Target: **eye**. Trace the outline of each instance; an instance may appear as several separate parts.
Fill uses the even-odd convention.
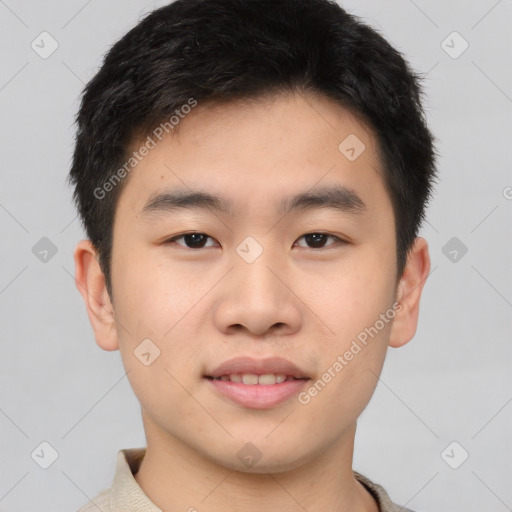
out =
[[[205,247],[205,243],[207,239],[214,240],[207,235],[203,233],[197,232],[192,232],[176,236],[169,239],[164,242],[166,244],[171,243],[175,243],[177,240],[182,239],[184,240],[186,245],[178,244],[184,247],[192,249],[199,249]]]
[[[334,235],[327,233],[316,232],[312,233],[306,234],[298,239],[304,238],[308,244],[309,243],[314,246],[309,248],[321,248],[325,247],[325,241],[330,238],[334,240],[342,243],[346,243],[338,237]],[[329,244],[328,246],[335,244]]]

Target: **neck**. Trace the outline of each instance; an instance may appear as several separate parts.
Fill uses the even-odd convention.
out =
[[[278,472],[249,473],[233,470],[208,458],[171,435],[161,432],[154,423],[144,417],[147,442],[146,454],[135,477],[138,484],[153,503],[162,510],[171,510],[221,512],[259,512],[263,510],[280,510],[288,512],[379,512],[378,504],[364,486],[355,479],[352,469],[353,448],[356,424],[322,453],[290,470]]]

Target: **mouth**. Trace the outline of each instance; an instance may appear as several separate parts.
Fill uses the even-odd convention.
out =
[[[304,389],[310,379],[308,378],[298,378],[290,375],[278,374],[263,374],[259,375],[253,374],[230,374],[217,377],[205,376],[205,381],[211,390],[217,397],[227,401],[232,404],[248,409],[270,409],[290,400]]]
[[[244,408],[255,409],[269,409],[288,401],[303,390],[310,378],[304,371],[292,362],[282,358],[255,359],[250,357],[237,357],[223,363],[214,370],[208,371],[203,377],[210,387],[215,396]]]
[[[309,378],[303,377],[296,377],[292,375],[267,373],[268,374],[255,374],[247,373],[239,374],[233,373],[235,374],[224,374],[218,377],[209,376],[205,376],[206,379],[214,381],[226,381],[243,384],[244,385],[257,385],[268,386],[296,380],[309,380]]]

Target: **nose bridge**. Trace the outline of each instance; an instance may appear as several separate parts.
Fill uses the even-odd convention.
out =
[[[255,302],[262,300],[266,302],[276,299],[280,292],[280,288],[283,286],[275,274],[280,272],[281,264],[281,259],[277,250],[269,241],[263,242],[261,238],[257,241],[254,237],[250,236],[241,242],[236,249],[235,272],[236,286],[241,295],[251,299]],[[246,294],[243,288],[245,287],[250,293]]]
[[[225,285],[220,302],[215,310],[215,321],[219,329],[226,332],[234,327],[238,328],[243,327],[254,335],[261,335],[273,328],[279,329],[279,332],[289,334],[296,331],[300,323],[301,316],[294,299],[294,295],[285,284],[287,278],[278,276],[284,272],[285,260],[279,254],[279,247],[270,243],[266,247],[259,241],[248,239],[239,244],[233,256],[233,268]]]

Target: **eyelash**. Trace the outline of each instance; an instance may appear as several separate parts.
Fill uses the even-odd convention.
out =
[[[213,240],[213,238],[209,236],[204,233],[198,232],[190,232],[175,236],[164,241],[164,245],[176,243],[176,240],[183,238],[188,235],[202,235]],[[298,239],[300,239],[310,235],[324,235],[328,238],[334,239],[342,244],[348,244],[348,242],[330,233],[313,231],[315,232],[310,232],[303,235]],[[308,248],[313,249],[320,250],[328,248],[337,244],[331,244],[324,247],[311,248],[311,247]],[[196,248],[192,248],[184,246],[177,244],[181,247],[195,251],[199,250],[205,247]]]

